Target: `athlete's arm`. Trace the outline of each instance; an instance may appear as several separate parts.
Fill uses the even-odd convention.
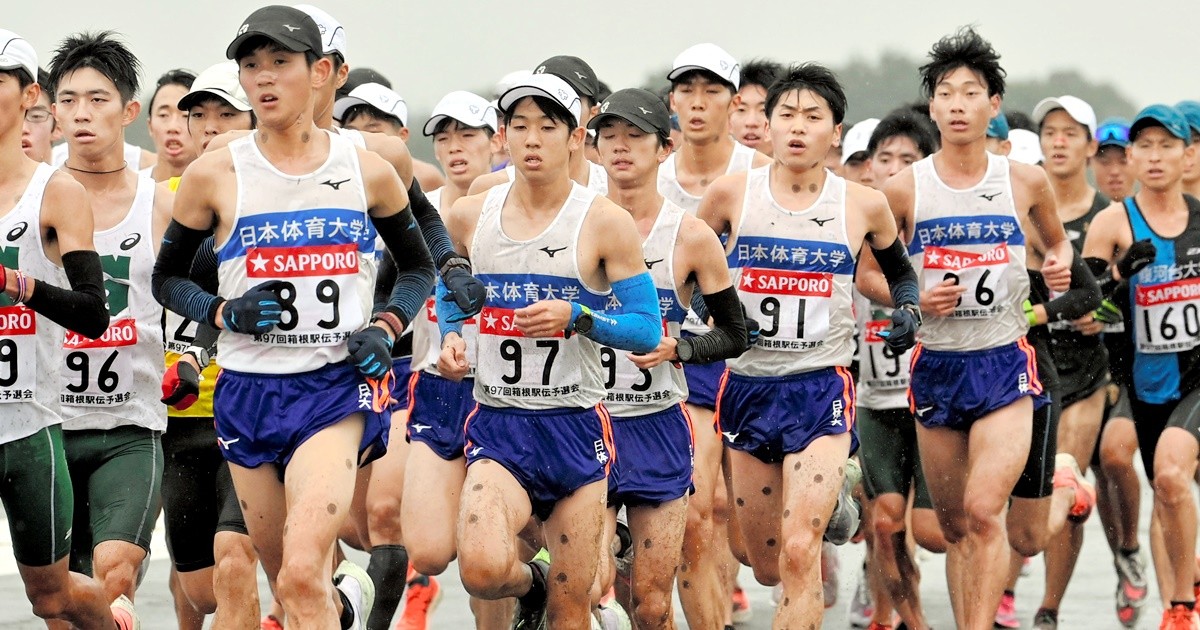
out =
[[[1076,320],[1091,313],[1101,304],[1102,296],[1099,285],[1089,269],[1084,257],[1073,251],[1070,289],[1062,295],[1042,304],[1033,305],[1033,310],[1037,318],[1037,324],[1067,320]]]
[[[895,351],[904,351],[916,344],[916,334],[921,324],[918,279],[909,259],[906,249],[898,234],[893,214],[884,195],[876,191],[857,186],[849,186],[847,195],[863,213],[865,231],[865,240],[869,243],[872,254],[886,280],[894,310],[891,317],[891,326],[879,335],[886,337],[886,344]]]
[[[227,131],[213,138],[205,148],[204,153],[213,153],[220,149],[225,147],[234,140],[252,133],[252,130],[239,129]]]
[[[1087,231],[1082,253],[1084,259],[1095,258],[1110,263],[1125,253],[1132,243],[1132,234],[1124,207],[1120,202],[1112,204],[1097,214]]]
[[[398,337],[416,315],[433,288],[435,273],[433,263],[409,206],[409,199],[392,167],[379,157],[365,151],[360,153],[360,161],[367,186],[369,217],[390,252],[404,252],[404,256],[394,260],[396,265],[396,279],[389,302],[383,312],[400,319],[401,330],[395,330],[393,325],[384,323],[380,326]]]
[[[223,300],[200,286],[190,278],[191,267],[201,246],[211,234],[217,216],[210,194],[220,186],[220,168],[230,163],[229,152],[207,153],[191,164],[180,181],[175,195],[172,219],[165,231],[152,274],[152,294],[165,307],[187,318],[221,328],[220,313]]]
[[[706,223],[719,236],[729,234],[736,223],[741,210],[740,195],[745,186],[745,174],[724,175],[716,179],[708,188],[704,194],[697,209],[696,217]]]
[[[109,316],[103,286],[103,275],[99,255],[94,251],[93,236],[93,217],[88,198],[80,184],[66,175],[55,173],[47,184],[43,198],[41,216],[43,225],[38,229],[53,230],[57,238],[62,263],[71,289],[63,289],[43,280],[25,277],[25,302],[26,306],[68,329],[93,339],[103,335],[108,326]],[[4,293],[16,301],[20,288],[16,270],[3,269]]]
[[[1030,191],[1032,204],[1029,210],[1029,217],[1032,225],[1037,232],[1040,241],[1045,247],[1041,272],[1047,285],[1051,290],[1064,292],[1070,289],[1072,262],[1074,251],[1067,237],[1057,210],[1057,203],[1046,172],[1038,167],[1013,162],[1011,168],[1012,176]]]
[[[469,364],[466,357],[466,345],[461,336],[463,324],[468,318],[453,299],[449,297],[444,284],[438,283],[435,303],[437,311],[442,350],[438,362],[438,371],[446,378],[457,381],[461,380],[469,370]],[[458,199],[445,214],[447,230],[455,247],[461,251],[471,254],[469,246],[482,209],[483,195],[475,195]]]
[[[170,189],[169,184],[165,181],[156,185],[153,202],[152,231],[154,251],[158,252],[164,233],[172,218],[175,192]]]
[[[468,194],[473,195],[485,192],[495,186],[504,183],[508,181],[508,176],[505,170],[502,169],[491,173],[487,173],[479,176],[474,180],[469,188]]]
[[[629,354],[630,360],[640,368],[647,369],[668,361],[679,361],[677,350],[680,345],[691,346],[689,363],[709,363],[742,355],[748,347],[746,322],[737,293],[732,285],[723,247],[714,233],[705,223],[691,216],[684,216],[674,254],[677,260],[684,262],[688,277],[696,279],[697,290],[702,296],[705,309],[712,317],[713,329],[700,336],[688,338],[663,336],[656,350],[647,354]]]

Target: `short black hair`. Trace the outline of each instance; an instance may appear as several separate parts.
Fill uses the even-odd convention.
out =
[[[901,108],[890,113],[881,120],[870,137],[867,150],[869,155],[874,156],[879,148],[886,140],[900,136],[909,138],[917,147],[924,157],[933,154],[937,149],[937,133],[932,124],[925,118],[907,108]]]
[[[531,98],[541,112],[555,122],[565,124],[568,130],[568,135],[578,127],[578,121],[572,112],[559,102],[547,97],[534,95],[523,97],[510,105],[507,111],[503,112],[505,125],[510,125],[518,103],[527,98]]]
[[[752,59],[740,68],[740,83],[742,88],[748,85],[755,85],[767,90],[783,74],[785,69],[782,64],[768,59]]]
[[[40,67],[38,67],[37,82],[41,86],[43,91],[52,102],[53,100],[53,95],[49,93],[50,76],[47,71]]]
[[[346,125],[359,116],[366,115],[394,124],[397,128],[401,128],[405,127],[403,121],[397,116],[384,112],[373,106],[365,103],[360,103],[347,108],[342,117],[342,124]]]
[[[1040,129],[1034,123],[1031,117],[1022,111],[1014,110],[1007,110],[1003,113],[1010,129],[1024,129],[1036,133],[1040,133]]]
[[[113,31],[73,33],[62,41],[50,61],[49,74],[52,97],[63,77],[70,73],[83,68],[92,68],[113,82],[120,94],[123,104],[135,99],[140,87],[139,77],[142,66],[137,58],[124,43],[117,40]]]
[[[235,51],[234,60],[240,63],[240,60],[254,53],[260,49],[265,48],[275,51],[294,52],[286,49],[278,43],[264,35],[255,35],[245,40]],[[307,66],[310,67],[323,57],[320,53],[314,51],[309,49],[303,52]]]
[[[926,96],[932,98],[938,83],[949,73],[963,66],[978,75],[986,85],[989,96],[1004,96],[1006,71],[1000,66],[1000,56],[989,42],[981,37],[972,27],[966,25],[953,34],[944,37],[934,44],[928,55],[931,61],[919,68],[922,78],[922,86]]]
[[[456,119],[448,116],[445,116],[436,124],[432,135],[460,130],[472,129],[484,132],[489,139],[493,136],[495,132],[490,126],[486,125],[475,127],[467,125]]]
[[[688,83],[697,79],[703,79],[711,83],[715,83],[723,85],[729,90],[732,95],[737,93],[737,87],[732,83],[711,71],[699,68],[696,68],[682,73],[671,80],[671,92],[677,85]]]
[[[843,89],[835,74],[824,66],[811,62],[793,65],[784,71],[768,90],[765,105],[765,113],[769,119],[775,107],[783,95],[793,91],[810,90],[825,100],[832,111],[835,125],[843,122],[847,106],[847,100]]]
[[[196,74],[188,70],[179,68],[177,69],[169,70],[158,78],[155,89],[147,102],[147,107],[152,107],[158,93],[165,87],[169,85],[178,85],[190,90],[196,78]]]

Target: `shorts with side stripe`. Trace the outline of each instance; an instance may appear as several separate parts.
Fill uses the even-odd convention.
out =
[[[1035,410],[1048,403],[1050,399],[1038,377],[1036,352],[1026,339],[1022,338],[1013,343],[985,350],[969,351],[941,351],[929,350],[918,344],[912,355],[909,397],[911,410],[918,421],[927,428],[949,428],[966,432],[975,421],[1024,397],[1032,396]]]
[[[414,372],[407,386],[409,403],[406,436],[409,442],[419,442],[424,444],[443,460],[452,461],[464,457],[465,438],[464,431],[466,418],[476,405],[473,395],[474,379],[469,378],[456,382],[428,372]]]
[[[72,541],[73,493],[64,450],[61,424],[42,429],[30,436],[0,445],[0,463],[4,471],[0,479],[0,496],[7,516],[14,556],[19,564],[32,567],[41,567],[54,564],[70,553]]]
[[[393,402],[392,407],[392,411],[400,411],[409,409],[410,405],[410,391],[407,385],[413,373],[411,370],[411,356],[393,359],[393,366],[392,370],[394,379],[394,385],[392,395]]]
[[[468,468],[487,459],[503,466],[518,482],[527,493],[532,505],[533,514],[542,520],[548,519],[557,502],[585,486],[605,479],[617,454],[613,442],[610,417],[602,404],[592,408],[535,410],[494,407],[478,404],[466,421],[466,451]]]
[[[850,433],[852,438],[850,455],[858,450],[858,438],[855,424],[856,402],[854,379],[847,367],[829,367],[793,375],[770,377],[755,377],[743,376],[727,371],[717,401],[717,420],[727,446],[750,454],[765,463],[781,463],[788,454],[801,452],[821,436]]]
[[[165,465],[159,432],[136,426],[122,426],[106,430],[80,430],[64,431],[64,445],[74,492],[75,505],[73,525],[71,569],[90,575],[92,551],[95,546],[105,541],[125,541],[149,551],[151,536],[161,504],[161,481]]]

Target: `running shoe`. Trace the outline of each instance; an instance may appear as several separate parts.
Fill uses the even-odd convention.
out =
[[[821,574],[824,603],[824,608],[829,609],[836,605],[839,585],[839,566],[838,547],[828,541],[822,544],[821,557]]]
[[[439,583],[434,577],[413,573],[407,583],[406,601],[403,614],[396,625],[394,630],[427,630],[430,616],[436,608],[442,596]]]
[[[855,628],[864,628],[868,627],[874,614],[874,607],[868,582],[868,578],[865,565],[857,585],[853,598],[850,603],[849,612],[849,621],[851,626]]]
[[[853,459],[849,459],[845,462],[843,483],[834,509],[823,536],[825,540],[836,545],[842,545],[849,541],[859,529],[860,524],[861,508],[852,493],[856,485],[861,481],[862,473],[858,463]]]
[[[1168,610],[1164,611],[1162,621],[1158,630],[1197,630],[1200,626],[1200,618],[1194,610],[1190,609],[1184,605],[1180,604],[1175,606]]]
[[[1142,608],[1148,597],[1148,586],[1146,576],[1144,553],[1140,550],[1130,555],[1120,551],[1114,556],[1114,566],[1119,579],[1115,595],[1115,605],[1119,622],[1125,627],[1130,628],[1135,627],[1140,616]]]
[[[125,595],[121,595],[109,606],[118,630],[140,630],[140,620],[134,608],[132,601]]]
[[[366,627],[366,622],[373,607],[375,596],[375,587],[373,582],[364,570],[356,564],[346,559],[339,564],[333,576],[334,587],[343,594],[351,606],[354,617],[350,630],[361,630]]]
[[[543,630],[547,629],[546,608],[545,600],[539,606],[531,608],[524,607],[518,598],[517,606],[514,616],[512,630]],[[531,570],[538,572],[534,579],[540,578],[545,584],[549,569],[549,551],[543,548],[530,563]]]
[[[1057,630],[1058,625],[1057,618],[1057,611],[1044,608],[1039,608],[1033,619],[1033,623],[1032,630]]]
[[[1096,503],[1096,495],[1094,485],[1088,482],[1079,467],[1075,458],[1068,453],[1057,453],[1055,460],[1055,471],[1053,481],[1054,488],[1069,487],[1074,489],[1075,500],[1068,515],[1070,521],[1076,523],[1083,523],[1088,519]]]
[[[994,626],[1000,628],[1020,628],[1021,624],[1016,612],[1015,605],[1015,596],[1009,593],[1005,593],[1002,598],[1001,602],[994,618]]]
[[[732,595],[732,612],[731,619],[734,624],[743,624],[749,622],[753,615],[749,599],[744,590],[739,586],[736,585]]]

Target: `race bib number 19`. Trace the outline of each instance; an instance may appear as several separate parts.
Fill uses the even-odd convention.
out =
[[[23,306],[0,307],[0,403],[23,402],[33,400],[36,383],[36,318],[33,311]]]

